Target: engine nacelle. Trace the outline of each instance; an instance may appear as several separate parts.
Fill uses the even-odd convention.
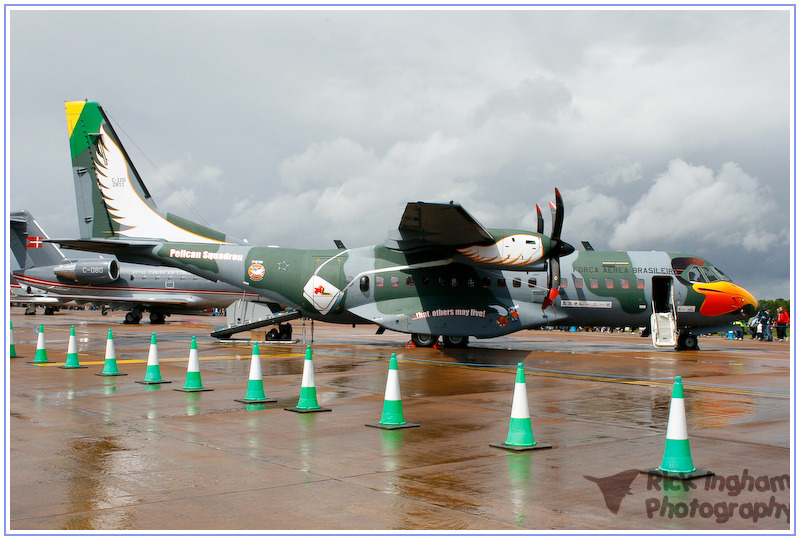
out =
[[[119,264],[117,260],[102,260],[98,259],[94,260],[79,260],[75,262],[62,264],[58,266],[54,269],[54,273],[60,277],[71,280],[80,284],[99,285],[111,283],[119,279]]]

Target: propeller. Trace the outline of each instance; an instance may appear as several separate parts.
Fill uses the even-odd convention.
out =
[[[552,219],[552,231],[550,237],[550,243],[549,256],[550,260],[548,281],[549,291],[542,303],[542,307],[543,311],[552,304],[559,292],[560,278],[560,265],[559,258],[570,254],[574,252],[574,247],[560,239],[563,223],[564,211],[563,202],[560,193],[556,187],[555,192],[555,204],[550,201],[550,207]],[[538,228],[543,230],[543,224],[539,210],[537,205],[537,208],[539,221]]]

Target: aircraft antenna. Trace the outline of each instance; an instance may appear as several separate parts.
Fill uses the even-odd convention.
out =
[[[212,228],[208,222],[182,195],[173,185],[161,172],[161,168],[153,162],[148,155],[123,128],[116,119],[112,118],[104,108],[104,111],[109,118],[113,123],[126,137],[131,143],[150,164],[162,181],[168,185],[172,192],[176,194],[197,219],[201,221],[207,227]]]

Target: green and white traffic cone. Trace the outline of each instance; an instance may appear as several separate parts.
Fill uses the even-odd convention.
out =
[[[253,346],[250,367],[247,392],[244,399],[235,399],[235,401],[250,404],[276,402],[278,399],[269,399],[265,396],[259,347],[257,341]]]
[[[420,424],[406,422],[403,413],[399,382],[399,378],[396,354],[394,352],[391,356],[385,391],[385,396],[382,416],[379,423],[368,423],[367,426],[376,427],[383,429],[399,429],[404,428],[419,427]]]
[[[707,470],[695,468],[691,455],[686,422],[683,384],[680,376],[676,376],[674,384],[667,426],[666,440],[662,463],[659,467],[652,469],[645,469],[640,472],[666,477],[682,479],[689,479],[715,474]]]
[[[187,375],[184,387],[180,389],[175,389],[176,391],[191,392],[211,391],[211,389],[204,388],[202,384],[199,366],[199,358],[197,348],[196,337],[193,337],[191,343],[187,368]]]
[[[9,358],[16,358],[18,357],[16,353],[15,346],[13,328],[13,322],[9,320],[9,341],[10,347]]]
[[[507,439],[504,443],[491,443],[490,446],[516,451],[535,450],[539,449],[552,448],[552,445],[535,441],[532,432],[523,364],[519,363],[517,367],[510,422]]]
[[[171,381],[163,380],[161,375],[159,361],[156,335],[153,331],[151,338],[151,342],[148,354],[148,358],[145,377],[144,380],[135,381],[136,383],[148,385],[155,384],[162,384],[171,383]]]
[[[287,410],[300,413],[321,412],[332,411],[328,408],[321,408],[318,403],[317,399],[311,346],[307,346],[304,363],[300,397],[296,407],[284,408]]]
[[[30,364],[37,364],[52,363],[55,361],[50,361],[47,354],[43,324],[41,324],[38,331],[37,340],[37,345],[34,360]]]
[[[94,374],[100,376],[124,376],[128,374],[124,373],[120,373],[118,369],[112,330],[110,328],[108,331],[105,352],[105,359],[103,371],[100,373]]]
[[[69,337],[66,362],[64,366],[58,366],[63,369],[71,369],[86,368],[86,366],[80,366],[77,350],[75,330],[74,324],[71,328]]]

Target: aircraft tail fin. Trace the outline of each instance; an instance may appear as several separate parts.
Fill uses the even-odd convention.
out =
[[[172,214],[160,212],[104,111],[97,102],[73,101],[65,103],[80,232],[81,238],[143,238],[179,242],[206,243],[241,243],[220,232]]]
[[[45,241],[48,237],[28,211],[20,211],[10,213],[10,244],[12,252],[20,268],[25,269],[37,266],[48,266],[62,263],[66,258],[57,246]]]

